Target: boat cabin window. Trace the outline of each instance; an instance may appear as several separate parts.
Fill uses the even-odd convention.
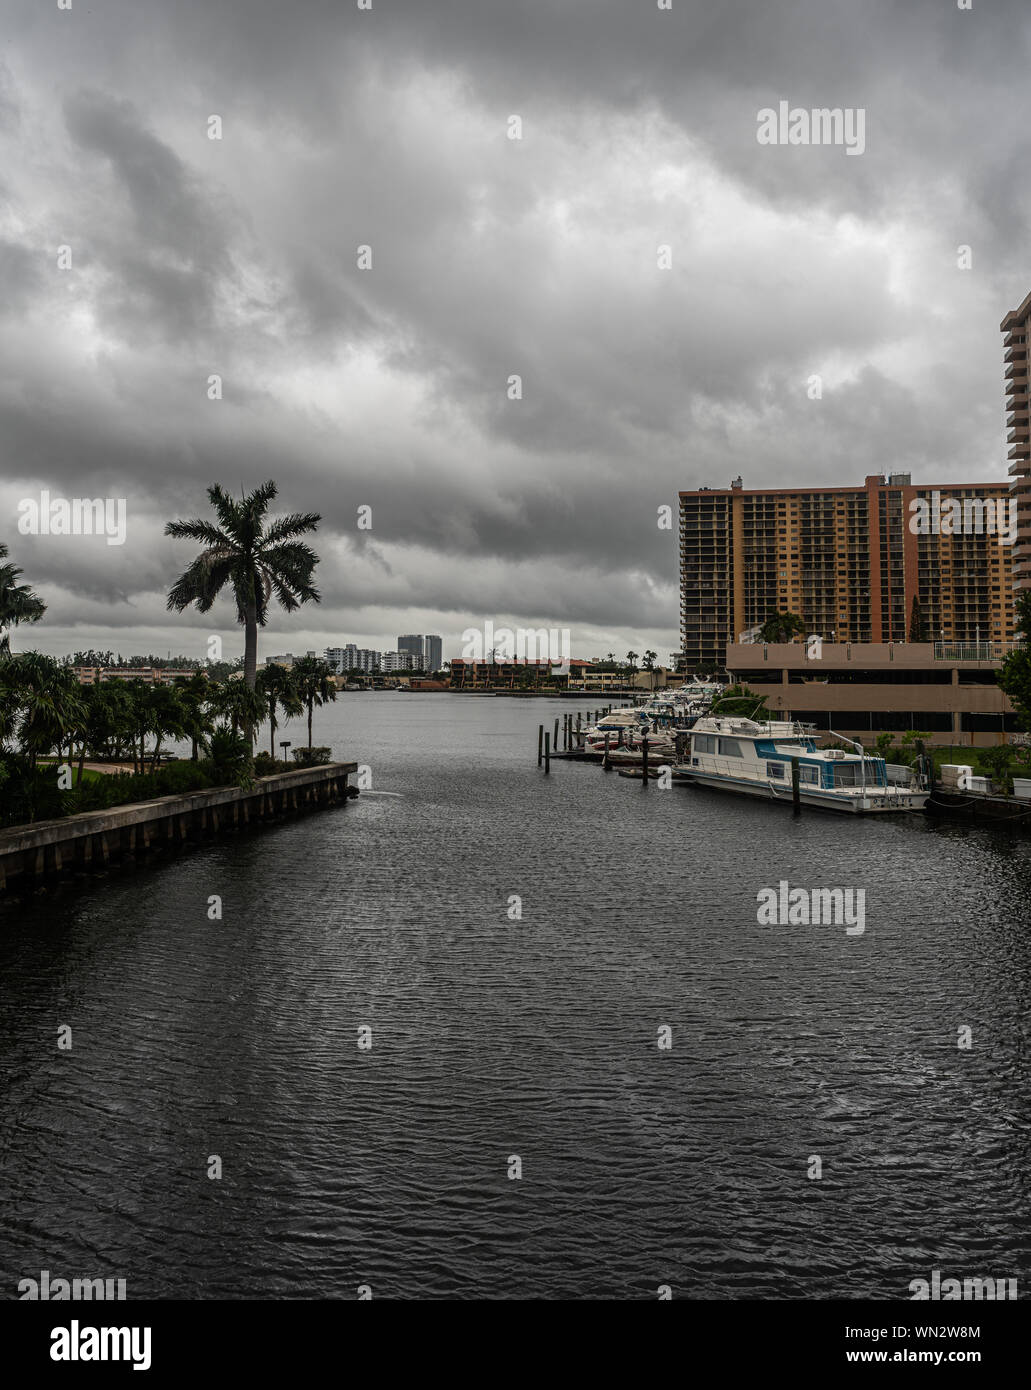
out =
[[[726,756],[741,757],[742,754],[740,742],[736,739],[720,737],[720,753]]]
[[[785,780],[785,768],[783,763],[775,762],[767,762],[767,775],[769,779],[781,780]]]
[[[693,749],[694,753],[703,753],[714,754],[716,751],[716,740],[714,736],[710,735],[694,735]]]
[[[820,778],[819,768],[811,765],[800,764],[799,770],[800,782],[804,783],[819,784]]]

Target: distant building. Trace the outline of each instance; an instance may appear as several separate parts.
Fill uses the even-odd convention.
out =
[[[425,635],[424,640],[424,669],[429,673],[440,670],[443,664],[442,647],[442,638],[438,635]]]
[[[421,669],[421,660],[406,651],[383,653],[380,663],[380,669],[385,673],[394,673]]]
[[[179,677],[190,678],[197,674],[198,670],[182,668],[159,668],[151,667],[129,668],[116,668],[73,666],[72,671],[80,684],[94,684],[112,680],[129,681],[139,679],[149,684],[162,685],[170,685]]]
[[[523,685],[536,686],[569,682],[570,688],[581,686],[585,675],[592,668],[592,662],[572,659],[568,661],[569,672],[560,674],[554,669],[561,663],[548,661],[526,660],[503,662],[481,661],[453,658],[450,669],[450,687],[459,689],[492,688],[518,688]]]
[[[926,639],[1007,642],[1013,639],[1012,549],[996,518],[1009,519],[1009,489],[1005,483],[913,485],[909,473],[868,476],[862,486],[745,490],[737,478],[729,489],[702,488],[680,493],[681,619],[684,653],[690,669],[705,661],[725,665],[728,646],[776,613],[789,611],[802,617],[806,635],[820,635],[824,641],[883,643],[905,641],[910,634],[915,599]],[[949,517],[958,506],[963,518],[959,527]]]
[[[293,654],[287,654],[267,657],[265,661],[265,665],[280,665],[288,668],[292,668],[295,659]]]
[[[423,665],[424,654],[423,639],[422,635],[406,635],[398,637],[397,646],[397,651],[408,653],[417,659],[417,669],[421,669]]]
[[[347,644],[344,650],[344,656],[343,673],[355,670],[370,673],[376,668],[381,668],[382,653],[376,650],[359,648],[354,644]]]

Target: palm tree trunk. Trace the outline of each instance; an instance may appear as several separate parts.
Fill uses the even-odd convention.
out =
[[[274,740],[276,728],[275,711],[275,706],[274,702],[270,702],[270,754],[273,759],[275,758],[274,745]]]
[[[310,753],[312,746],[312,724],[314,700],[309,698],[308,705],[308,750]]]
[[[257,617],[255,604],[249,604],[245,610],[245,635],[244,678],[246,686],[252,691],[256,688]],[[253,758],[255,735],[253,724],[249,718],[244,721],[243,734],[247,743],[247,755],[249,760]]]
[[[248,688],[254,691],[256,683],[257,620],[256,607],[252,604],[245,609],[245,634],[244,679]]]

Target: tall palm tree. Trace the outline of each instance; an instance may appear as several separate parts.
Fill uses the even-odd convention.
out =
[[[245,628],[244,679],[249,690],[255,688],[257,656],[257,628],[266,624],[269,605],[273,594],[288,613],[307,601],[319,602],[321,597],[310,581],[319,556],[305,543],[295,538],[315,530],[321,518],[318,514],[289,514],[266,523],[267,507],[277,494],[277,485],[270,480],[236,501],[217,483],[206,490],[219,525],[202,520],[167,522],[165,535],[200,542],[206,547],[168,592],[167,609],[180,613],[193,603],[200,612],[208,612],[224,586],[230,585],[237,605],[237,619]]]
[[[312,749],[312,730],[313,708],[336,700],[336,687],[330,676],[329,667],[325,662],[313,657],[305,657],[295,661],[292,672],[297,693],[307,710],[308,738],[308,750]]]
[[[257,674],[256,691],[266,701],[270,730],[270,754],[275,760],[275,735],[278,725],[275,712],[279,707],[287,718],[298,716],[303,712],[303,706],[292,670],[277,664],[264,666]]]
[[[17,583],[22,570],[9,563],[0,563],[0,657],[8,656],[10,652],[9,634],[8,629],[20,623],[38,621],[46,611],[46,605],[33,592],[30,586]],[[0,542],[0,562],[5,561],[9,552],[6,544]]]

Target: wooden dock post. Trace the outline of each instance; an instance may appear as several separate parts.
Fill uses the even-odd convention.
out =
[[[793,814],[799,814],[801,809],[800,788],[800,763],[798,757],[792,757],[791,762],[792,771],[791,775],[793,810]]]
[[[554,721],[554,730],[551,747],[557,753],[559,749],[559,719],[557,716]]]
[[[545,733],[544,738],[544,770],[547,775],[550,771],[550,741],[551,737],[549,733]]]
[[[604,744],[603,767],[604,771],[611,771],[609,752],[610,754],[610,732],[606,731],[604,737]]]
[[[642,754],[642,784],[643,788],[647,788],[648,784],[649,768],[649,742],[647,733],[645,732],[642,738],[641,748]]]
[[[540,724],[538,730],[537,761],[537,766],[541,767],[543,759],[543,748],[544,728],[543,724]]]

